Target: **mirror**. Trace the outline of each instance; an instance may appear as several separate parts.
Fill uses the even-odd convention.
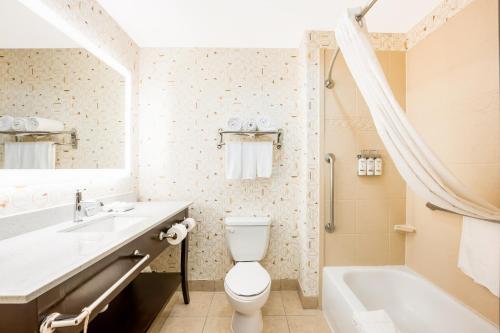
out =
[[[125,80],[122,75],[27,8],[16,0],[1,0],[0,5],[0,169],[119,169],[125,167]]]

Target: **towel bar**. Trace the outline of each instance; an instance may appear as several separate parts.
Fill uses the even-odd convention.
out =
[[[426,207],[434,211],[441,211],[454,214],[459,215],[476,218],[476,217],[461,214],[448,210],[435,205],[429,202],[427,202],[426,205]],[[482,220],[495,223],[500,223],[500,221],[499,220],[487,219],[482,219]]]
[[[16,137],[16,140],[21,137],[29,136],[38,137],[42,137],[56,135],[69,134],[71,142],[69,143],[54,143],[57,145],[70,145],[74,149],[78,149],[78,143],[79,139],[78,137],[78,133],[76,129],[72,129],[67,131],[0,131],[0,134],[11,135]]]
[[[277,149],[281,149],[282,147],[282,142],[283,130],[281,129],[276,130],[272,131],[227,131],[219,128],[218,132],[219,136],[219,141],[217,145],[217,149],[221,149],[224,144],[225,146],[224,138],[224,134],[237,135],[249,136],[252,137],[268,135],[276,135],[276,141],[273,141],[273,143],[276,147]]]

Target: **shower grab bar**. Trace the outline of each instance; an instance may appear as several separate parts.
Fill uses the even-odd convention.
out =
[[[441,211],[453,214],[475,218],[475,217],[467,215],[460,214],[440,207],[429,202],[427,202],[426,205],[426,207],[434,211]],[[500,221],[499,220],[487,219],[480,219],[482,220],[495,223],[500,223]],[[478,217],[477,219],[479,219]]]
[[[331,233],[333,233],[335,229],[334,218],[334,168],[335,156],[333,153],[329,153],[325,155],[325,160],[329,165],[330,163],[330,175],[329,190],[330,194],[329,199],[329,209],[330,207],[329,221],[330,222],[326,223],[324,227],[326,232]]]

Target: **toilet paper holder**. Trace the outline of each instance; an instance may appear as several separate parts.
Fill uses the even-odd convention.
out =
[[[177,237],[177,235],[175,234],[168,234],[167,232],[161,231],[158,236],[158,239],[161,241],[165,239],[176,239]]]

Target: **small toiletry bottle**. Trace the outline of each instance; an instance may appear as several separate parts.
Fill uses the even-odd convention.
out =
[[[375,160],[371,154],[366,160],[366,175],[369,176],[373,176],[374,174],[375,164]]]
[[[375,169],[374,173],[377,177],[378,176],[382,175],[382,168],[383,164],[381,156],[380,155],[375,158]]]
[[[361,176],[366,176],[367,159],[362,155],[360,153],[358,156],[357,154],[358,164],[358,175]]]

